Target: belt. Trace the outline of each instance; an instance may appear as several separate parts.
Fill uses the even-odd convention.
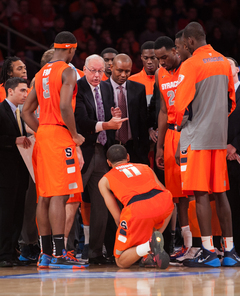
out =
[[[67,126],[65,125],[55,124],[58,126],[60,126],[68,130]]]
[[[127,204],[127,206],[135,202],[149,199],[162,192],[163,192],[162,190],[154,189],[151,190],[151,191],[141,194],[133,196],[129,201]]]
[[[169,129],[177,131],[177,125],[173,124],[169,124],[168,129]]]

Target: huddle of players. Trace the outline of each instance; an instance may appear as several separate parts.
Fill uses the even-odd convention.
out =
[[[167,268],[169,259],[163,249],[163,240],[161,232],[155,231],[151,237],[153,228],[163,230],[170,218],[173,207],[171,195],[157,179],[153,172],[142,165],[127,164],[128,157],[123,147],[112,146],[108,155],[109,165],[114,168],[99,182],[100,190],[104,199],[118,226],[114,253],[118,266],[123,268],[128,267],[142,257],[153,251],[153,259],[159,268]],[[182,100],[180,104],[178,98],[182,99],[179,87],[185,87],[189,73],[181,74],[182,68],[186,71],[180,60],[176,58],[178,53],[183,61],[196,50],[205,49],[208,55],[204,60],[208,63],[223,63],[224,74],[229,80],[227,86],[232,84],[231,70],[225,58],[210,48],[206,48],[204,31],[198,23],[190,23],[178,38],[177,52],[171,39],[167,37],[161,37],[155,41],[155,53],[161,66],[156,75],[156,82],[161,92],[161,107],[158,124],[158,140],[156,160],[159,166],[165,169],[166,186],[175,198],[185,198],[182,193],[181,183],[185,184],[183,188],[186,192],[193,191],[198,205],[204,199],[207,210],[209,199],[208,192],[221,192],[221,194],[216,193],[222,204],[227,203],[223,192],[227,189],[225,181],[225,187],[209,187],[209,180],[204,181],[203,187],[195,187],[189,181],[189,173],[186,162],[190,166],[192,160],[187,158],[189,144],[183,150],[180,143],[181,159],[181,171],[188,174],[186,179],[180,179],[180,168],[175,163],[175,156],[180,136],[176,122],[181,127],[183,131],[187,130],[189,120],[193,124],[196,110],[191,110],[192,106],[188,106],[195,98],[195,85],[196,81],[192,81],[191,90],[189,100]],[[65,50],[65,54],[58,54],[64,61],[61,66],[60,76],[63,82],[57,84],[56,99],[57,120],[51,123],[71,144],[71,156],[76,165],[78,162],[74,143],[81,145],[84,140],[81,136],[77,134],[72,120],[71,101],[74,96],[73,89],[69,90],[69,85],[74,85],[74,77],[68,79],[63,71],[71,72],[64,62],[70,62],[76,43],[68,41],[55,42],[54,48]],[[44,108],[45,100],[50,98],[48,79],[54,63],[45,66],[37,76],[43,78],[38,80],[32,93],[28,98],[23,110],[23,117],[26,122],[37,134],[37,148],[42,154],[42,159],[49,158],[49,150],[52,144],[49,137],[45,142],[44,138],[50,133],[55,135],[55,130],[45,130],[49,120],[53,120],[51,115],[48,119],[49,111],[49,106]],[[193,259],[185,260],[184,264],[188,266],[220,266],[220,262],[215,253],[212,242],[211,232],[204,224],[197,206],[199,224],[202,235],[202,249]],[[41,255],[39,263],[46,261],[52,268],[64,268],[61,266],[83,266],[78,262],[74,261],[63,252],[63,243],[59,243],[60,238],[55,236],[55,255],[46,257],[44,251]],[[239,258],[234,249],[229,220],[224,222],[220,216],[219,218],[223,233],[225,248],[223,266],[239,266]],[[42,229],[49,237],[49,232],[62,233],[56,226],[56,221],[45,216],[48,221]],[[45,115],[43,119],[47,121],[39,128],[33,113],[39,102],[41,110]],[[72,180],[65,189],[64,196],[81,191],[81,185]],[[158,209],[147,211],[150,198],[154,205],[165,203],[164,213]],[[41,168],[37,169],[37,177],[41,178],[39,173],[47,170],[51,179],[53,175],[47,164],[43,164]],[[42,197],[42,207],[49,209],[55,193],[50,192],[51,199],[46,202]],[[114,194],[125,206],[121,214],[114,201]],[[139,227],[131,222],[140,220],[149,222],[147,229],[143,226]],[[141,177],[145,177],[145,173],[150,184],[142,189]],[[221,155],[208,156],[210,162],[224,155],[224,151],[221,151]],[[223,215],[222,205],[216,200],[218,207],[218,214]],[[200,173],[204,175],[204,170],[208,170],[209,179],[211,178],[211,169],[203,167]],[[42,196],[43,194],[44,180],[38,180],[42,185]],[[200,150],[194,148],[194,143],[189,142],[195,152]],[[167,142],[174,149],[166,148]],[[50,241],[44,244],[50,248]],[[125,186],[126,192],[119,190]],[[68,98],[63,100],[63,93]],[[140,193],[134,196],[133,191]],[[175,102],[179,102],[176,110]],[[62,133],[64,126],[68,128]],[[65,196],[61,201],[66,202]],[[187,72],[194,72],[193,68]],[[57,197],[64,195],[57,193]],[[143,231],[145,235],[139,236]],[[218,60],[214,57],[217,53]],[[60,181],[57,177],[56,184]],[[53,185],[55,180],[50,180]],[[151,239],[146,240],[146,235]],[[55,153],[52,158],[56,158]],[[122,177],[117,177],[119,173]],[[130,183],[128,178],[132,178]],[[164,141],[165,148],[163,153]],[[145,221],[142,217],[146,217]]]

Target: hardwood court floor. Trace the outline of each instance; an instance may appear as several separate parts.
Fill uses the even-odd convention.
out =
[[[9,296],[75,296],[79,295],[88,296],[164,296],[168,295],[185,296],[213,296],[222,295],[229,296],[240,295],[240,268],[215,268],[210,269],[204,268],[200,269],[181,267],[169,267],[165,270],[149,269],[139,268],[136,264],[132,268],[123,270],[119,269],[115,266],[91,266],[83,270],[74,271],[72,270],[43,270],[39,271],[36,266],[5,268],[0,268],[0,295]]]

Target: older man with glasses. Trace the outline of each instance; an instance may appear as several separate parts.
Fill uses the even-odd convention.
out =
[[[106,160],[106,151],[114,143],[115,137],[115,130],[118,130],[126,119],[121,119],[121,112],[119,108],[114,108],[114,102],[111,91],[110,85],[105,82],[101,81],[104,72],[105,64],[103,58],[94,54],[87,58],[83,69],[85,76],[78,81],[78,90],[75,114],[77,130],[85,137],[85,144],[81,146],[85,163],[82,170],[83,184],[85,190],[87,189],[90,199],[91,204],[90,227],[89,250],[88,254],[90,263],[97,264],[104,264],[109,262],[102,254],[102,247],[104,242],[105,234],[108,218],[108,210],[100,193],[98,187],[98,182],[109,169]],[[112,243],[112,249],[108,250],[108,256],[112,255],[114,240],[115,238],[113,234]],[[109,242],[105,243],[108,248]]]

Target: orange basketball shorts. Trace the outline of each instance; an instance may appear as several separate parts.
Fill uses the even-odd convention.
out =
[[[79,203],[82,201],[81,193],[76,193],[74,194],[70,194],[68,201],[67,199],[67,204],[70,203],[80,202]]]
[[[224,192],[229,189],[229,183],[228,178],[226,157],[227,153],[225,149],[217,150],[192,150],[190,145],[187,150],[180,152],[181,164],[182,189],[184,193],[189,195],[193,195],[193,191],[202,191],[210,193],[217,193]]]
[[[180,132],[178,132],[174,130],[168,129],[165,136],[164,151],[164,157],[165,179],[165,185],[167,189],[171,192],[174,198],[178,197],[182,197],[187,196],[182,193],[181,180],[181,173],[180,168],[176,163],[175,159],[175,155],[180,137]]]
[[[33,156],[34,172],[36,177],[38,188],[38,192],[40,196],[47,197],[63,195],[68,195],[83,192],[82,179],[76,149],[76,145],[73,141],[69,131],[63,127],[55,125],[45,125],[43,126],[39,126],[36,136],[36,142],[34,148]]]
[[[144,243],[148,241],[152,234],[154,228],[160,228],[164,222],[165,219],[170,215],[173,210],[174,206],[172,200],[172,194],[167,190],[163,190],[163,192],[159,193],[151,198],[146,200],[137,201],[123,208],[120,218],[120,223],[116,235],[114,250],[114,256],[119,258],[123,251],[130,248]]]

